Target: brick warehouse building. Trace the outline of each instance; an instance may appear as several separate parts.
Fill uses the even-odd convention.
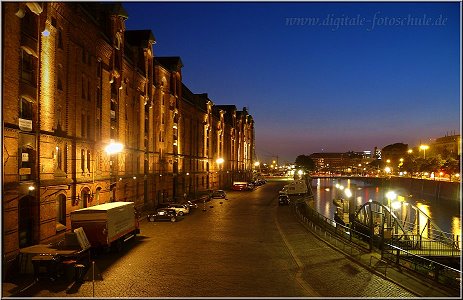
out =
[[[3,266],[11,265],[22,247],[59,240],[70,227],[69,215],[72,210],[113,201],[133,201],[140,210],[153,207],[159,203],[186,195],[193,198],[209,190],[230,186],[233,181],[251,179],[254,148],[254,120],[246,109],[240,111],[233,105],[217,105],[205,94],[194,94],[182,82],[182,62],[180,57],[156,57],[153,52],[154,36],[150,30],[125,30],[125,22],[128,16],[120,3],[8,2],[2,4],[3,69],[2,84],[3,131],[2,204]],[[109,155],[104,148],[112,142],[118,142],[124,146],[121,152]]]

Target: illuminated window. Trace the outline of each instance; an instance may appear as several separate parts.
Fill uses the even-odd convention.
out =
[[[85,170],[85,155],[86,153],[84,149],[82,149],[81,152],[81,171],[84,172]]]
[[[91,155],[90,150],[87,150],[87,170],[89,170],[90,172],[91,168]]]

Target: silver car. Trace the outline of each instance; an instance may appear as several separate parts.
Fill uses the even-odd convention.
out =
[[[175,203],[170,203],[168,206],[168,208],[174,209],[177,213],[177,215],[182,216],[190,213],[190,209],[189,206],[183,204]]]

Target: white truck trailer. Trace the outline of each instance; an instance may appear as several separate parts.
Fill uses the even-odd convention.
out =
[[[92,248],[108,248],[115,244],[120,249],[124,242],[135,236],[136,234],[140,233],[138,217],[135,210],[134,202],[112,202],[76,210],[70,213],[72,230],[82,227],[90,243]]]

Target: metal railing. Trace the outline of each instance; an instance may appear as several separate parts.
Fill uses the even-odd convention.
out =
[[[337,247],[341,247],[344,251],[346,247],[350,247],[350,254],[353,255],[353,249],[356,249],[358,254],[365,253],[377,250],[381,251],[381,257],[380,261],[384,263],[388,262],[397,267],[402,267],[412,271],[418,275],[434,281],[453,289],[461,287],[461,281],[462,273],[461,271],[424,257],[406,250],[402,244],[400,248],[394,244],[383,242],[378,242],[378,237],[370,236],[352,229],[322,215],[312,208],[305,201],[299,201],[291,205],[295,213],[303,224],[312,230],[314,233],[327,239]],[[461,256],[461,252],[455,249],[451,250],[447,247],[445,251],[452,251],[452,255]],[[372,245],[377,245],[377,248],[373,248]],[[370,267],[372,262],[370,257]],[[386,274],[387,265],[384,272]],[[442,252],[444,253],[444,248],[442,248]]]

